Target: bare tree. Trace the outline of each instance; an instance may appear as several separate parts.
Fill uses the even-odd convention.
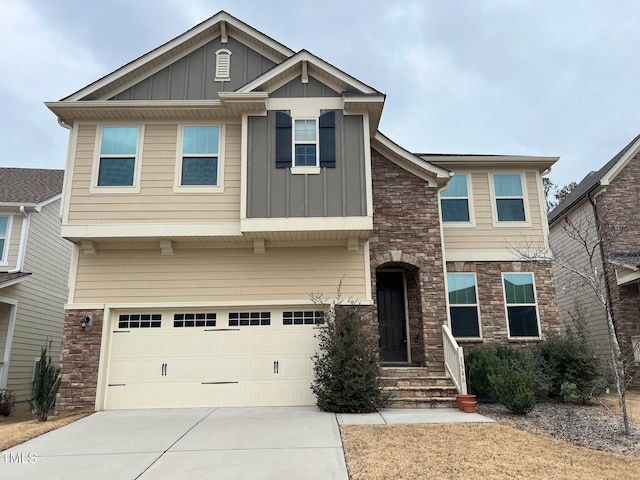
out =
[[[561,227],[565,240],[551,246],[539,243],[525,242],[517,246],[511,246],[511,250],[523,259],[532,260],[546,260],[568,273],[580,286],[593,293],[597,304],[605,311],[609,337],[609,348],[611,367],[617,391],[623,433],[628,435],[630,431],[625,397],[628,380],[628,364],[624,358],[619,344],[614,321],[613,308],[605,271],[602,260],[604,256],[603,247],[603,239],[619,234],[621,228],[599,222],[597,217],[586,214],[563,217]]]

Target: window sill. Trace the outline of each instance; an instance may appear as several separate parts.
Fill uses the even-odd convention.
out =
[[[89,190],[91,194],[138,194],[141,190],[140,186],[134,186],[92,186]]]
[[[224,186],[208,186],[192,185],[194,186],[186,185],[174,185],[173,192],[177,194],[220,194],[224,193]]]
[[[317,166],[303,166],[305,167],[299,166],[292,166],[291,169],[291,173],[294,174],[318,174],[321,172],[321,168]]]
[[[484,339],[480,337],[468,337],[458,338],[454,337],[456,341],[457,342],[461,344],[482,343],[484,342]]]
[[[534,342],[542,342],[544,338],[537,336],[539,337],[508,337],[508,342],[513,343]]]
[[[532,223],[529,221],[499,221],[493,220],[493,226],[497,228],[528,228],[532,227]]]

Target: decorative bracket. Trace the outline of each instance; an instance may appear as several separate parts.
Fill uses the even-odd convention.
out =
[[[264,254],[266,251],[265,244],[265,240],[263,239],[254,239],[253,243],[254,245],[254,253],[257,254]]]
[[[304,60],[300,63],[302,63],[302,75],[301,80],[303,84],[307,84],[309,80],[308,79],[308,69],[307,62],[308,61]]]
[[[95,242],[91,240],[82,240],[80,243],[80,247],[85,255],[96,255],[97,253],[97,248]]]
[[[355,237],[349,236],[347,242],[347,250],[351,252],[355,252],[359,251],[359,241],[357,237]]]
[[[174,253],[173,243],[171,240],[167,239],[163,239],[158,243],[160,243],[161,253],[163,255],[173,255]]]
[[[224,20],[220,22],[221,34],[221,43],[224,44],[228,43],[228,38],[226,30],[226,23]]]

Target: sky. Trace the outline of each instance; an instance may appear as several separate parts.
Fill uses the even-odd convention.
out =
[[[57,124],[56,116],[45,107],[43,102],[59,100],[178,35],[222,9],[293,50],[307,50],[387,95],[379,130],[411,152],[537,155],[560,157],[549,176],[558,185],[581,180],[589,171],[599,169],[640,132],[640,63],[637,52],[640,45],[640,2],[633,0],[406,0],[399,1],[359,0],[286,1],[281,0],[101,0],[0,0],[0,142],[3,146],[0,167],[65,168],[68,131]]]

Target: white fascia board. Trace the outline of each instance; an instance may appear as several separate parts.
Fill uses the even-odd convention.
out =
[[[62,198],[62,193],[59,194],[41,202],[36,205],[35,210],[39,212],[42,208],[49,204],[54,202]]]
[[[278,52],[285,57],[291,57],[295,52],[225,12],[221,11],[198,25],[192,28],[175,38],[124,66],[116,70],[110,74],[67,97],[65,101],[74,101],[79,100],[89,95],[139,68],[145,64],[165,54],[183,43],[213,27],[218,23],[223,21],[248,35],[255,38],[261,43]]]
[[[383,151],[390,153],[392,158],[388,158],[401,167],[417,175],[426,180],[431,180],[440,179],[442,183],[446,182],[454,174],[448,170],[421,159],[403,148],[379,132],[376,132],[372,139],[371,143],[373,148],[377,146],[382,147]],[[427,175],[427,177],[417,174],[420,172]],[[400,162],[394,160],[404,160]]]
[[[39,204],[35,203],[13,202],[0,202],[0,211],[15,211],[20,212],[20,207],[24,207],[25,209],[36,210]]]
[[[60,111],[87,110],[85,109],[100,110],[139,109],[201,109],[224,108],[224,102],[220,100],[120,100],[116,101],[108,100],[88,100],[90,101],[74,102],[63,101],[51,102],[45,102],[45,104],[52,112],[56,114]]]
[[[620,159],[603,177],[600,181],[600,185],[605,186],[609,185],[612,180],[623,170],[630,161],[632,159],[637,155],[640,150],[640,137],[635,143]]]
[[[361,230],[365,231],[373,229],[373,217],[368,216],[364,217],[323,217],[285,218],[253,218],[241,220],[241,228],[242,232],[280,232],[313,231],[352,231]]]
[[[506,165],[518,166],[523,165],[530,167],[534,166],[538,168],[540,172],[548,172],[553,164],[559,160],[559,157],[528,156],[510,155],[443,155],[417,154],[418,157],[435,164],[443,164],[443,166],[462,166],[471,167],[475,165],[480,167],[493,166],[498,166],[503,167]]]
[[[241,87],[237,92],[250,92],[272,79],[283,73],[288,69],[297,64],[301,64],[305,61],[319,69],[324,71],[365,94],[380,94],[375,90],[359,81],[326,62],[304,50],[289,58],[259,77]]]
[[[162,238],[179,237],[222,236],[241,236],[240,222],[221,222],[202,224],[187,223],[171,224],[107,224],[85,225],[63,225],[61,229],[61,237],[66,238],[101,238],[158,237]]]
[[[627,269],[623,269],[616,267],[615,270],[616,278],[616,282],[619,286],[640,280],[640,271],[636,270],[637,271],[631,271]]]

